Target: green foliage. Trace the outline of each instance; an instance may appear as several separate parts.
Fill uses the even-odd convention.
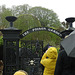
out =
[[[3,7],[0,7],[1,8],[0,11],[0,26],[3,28],[5,28],[9,26],[9,22],[6,21],[5,17],[8,16],[12,16],[11,9],[5,7],[5,5],[1,6]]]
[[[15,27],[19,29],[22,29],[22,33],[23,32],[29,29],[36,27],[41,27],[40,21],[34,16],[27,14],[19,16],[17,20],[14,24]]]
[[[59,54],[59,49],[60,49],[58,46],[57,51]]]
[[[42,27],[53,27],[57,28],[61,25],[57,15],[53,10],[45,9],[47,8],[38,7],[34,7],[30,9],[29,10],[29,14],[32,14],[37,17],[40,21]]]
[[[25,5],[14,6],[11,8],[12,12],[12,15],[17,16],[17,17],[21,15],[28,14],[29,9],[32,8],[27,4],[23,4]]]
[[[3,45],[3,38],[2,40],[3,36],[0,36],[0,46]]]
[[[44,44],[45,47],[48,43],[53,46],[58,48],[60,44],[61,38],[55,34],[51,32],[45,31],[35,31],[37,32],[33,32],[24,37],[23,39],[28,40],[42,40]]]

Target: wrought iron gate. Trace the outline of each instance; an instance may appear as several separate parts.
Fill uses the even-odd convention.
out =
[[[42,55],[43,41],[26,41],[22,40],[21,43],[21,49],[19,50],[20,62],[20,68],[28,72],[29,75],[42,75],[42,70],[40,64],[40,60],[42,56]]]

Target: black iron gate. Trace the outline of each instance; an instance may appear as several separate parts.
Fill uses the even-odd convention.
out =
[[[42,75],[42,70],[40,64],[40,60],[42,56],[42,55],[43,41],[26,41],[22,40],[21,43],[21,49],[19,50],[20,62],[20,69],[22,69],[28,72],[29,75]]]
[[[21,43],[21,49],[19,50],[20,62],[20,69],[22,69],[28,72],[29,75],[42,75],[42,70],[40,64],[40,60],[42,56],[42,55],[43,41],[26,41],[22,40]]]

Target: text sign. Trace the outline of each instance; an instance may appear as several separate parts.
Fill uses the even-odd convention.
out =
[[[19,36],[22,38],[32,32],[39,31],[48,31],[53,33],[59,36],[60,37],[62,37],[62,34],[58,31],[51,28],[45,27],[35,27],[37,28],[33,28],[26,31]]]

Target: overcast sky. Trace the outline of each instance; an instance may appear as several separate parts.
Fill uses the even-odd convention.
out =
[[[66,19],[64,18],[71,17],[75,17],[75,0],[0,0],[0,6],[5,4],[7,6],[5,7],[10,7],[10,9],[13,5],[17,5],[15,6],[20,5],[27,4],[32,7],[39,6],[44,7],[50,9],[52,9],[56,14],[57,12],[58,18],[61,20],[59,21],[63,21]]]

